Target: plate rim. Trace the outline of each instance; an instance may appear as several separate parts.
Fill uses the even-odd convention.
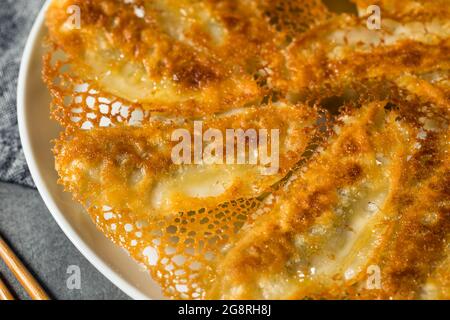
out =
[[[122,277],[119,273],[114,270],[101,258],[93,251],[70,224],[56,204],[50,192],[46,186],[42,175],[36,164],[29,137],[30,133],[27,124],[27,120],[25,100],[28,84],[27,77],[30,67],[30,62],[34,53],[37,39],[44,25],[45,14],[52,0],[46,0],[33,24],[32,28],[28,36],[24,50],[21,59],[20,68],[17,86],[17,115],[20,138],[26,161],[32,177],[40,195],[49,211],[60,228],[66,236],[83,256],[102,274],[111,282],[131,298],[137,300],[150,300],[151,298],[132,285]]]

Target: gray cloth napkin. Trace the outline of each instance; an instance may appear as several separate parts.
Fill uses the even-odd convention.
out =
[[[17,122],[16,105],[16,100],[17,80],[22,53],[28,34],[37,15],[45,0],[0,0],[0,181],[16,183],[32,187],[35,187],[27,166],[20,142]]]

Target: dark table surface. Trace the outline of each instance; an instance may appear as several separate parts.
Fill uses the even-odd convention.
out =
[[[0,183],[0,234],[9,244],[54,299],[127,299],[128,297],[118,289],[97,271],[76,249],[56,224],[37,191],[33,189],[5,183]],[[17,76],[23,48],[34,20],[45,0],[0,0],[0,178],[4,181],[12,181],[19,184],[32,185],[31,177],[26,169],[26,163],[20,145],[17,123],[15,98],[16,94]],[[26,299],[27,295],[0,259],[0,277],[14,293],[17,298]],[[67,274],[69,266],[77,266],[80,273],[81,289],[68,289],[67,280],[73,273]]]
[[[52,298],[68,300],[75,299],[130,299],[110,282],[87,261],[64,234],[56,223],[36,190],[6,183],[0,183],[0,233],[47,291]],[[0,276],[18,299],[28,299],[27,295],[0,259]],[[73,273],[67,273],[69,266],[79,266],[81,278],[81,289],[68,289],[67,280]]]

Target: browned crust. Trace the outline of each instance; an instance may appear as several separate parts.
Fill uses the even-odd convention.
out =
[[[168,296],[174,298],[294,299],[393,299],[450,298],[449,249],[449,97],[450,44],[447,36],[424,36],[421,41],[411,38],[385,42],[391,34],[383,31],[378,44],[351,43],[346,37],[343,45],[325,39],[335,31],[350,32],[364,28],[366,18],[330,13],[321,1],[208,0],[192,3],[188,0],[154,1],[137,0],[131,5],[118,0],[54,0],[45,20],[50,31],[44,63],[43,77],[52,95],[51,114],[66,129],[55,143],[56,168],[62,184],[87,210],[98,228],[146,267]],[[247,192],[248,175],[221,197],[203,200],[181,197],[171,212],[152,212],[145,201],[153,184],[178,171],[170,159],[170,133],[176,128],[192,129],[194,119],[201,119],[210,128],[281,128],[282,143],[290,139],[290,150],[282,149],[280,173],[273,179],[257,181],[258,192]],[[395,24],[449,22],[448,0],[430,1],[411,0],[399,1],[381,0],[372,2],[382,7],[383,17]],[[193,24],[185,27],[182,19],[165,25],[166,14],[172,14],[188,4],[193,6]],[[82,15],[82,30],[64,30],[69,5],[78,5]],[[133,90],[168,82],[151,95],[128,94],[115,87],[113,79],[123,81]],[[381,269],[382,289],[366,289],[366,267],[376,265]],[[194,13],[201,10],[227,34],[216,37]],[[362,208],[364,201],[375,201],[377,215],[368,218]],[[144,18],[136,17],[135,6],[146,8]],[[360,10],[369,4],[366,0],[357,0]],[[123,68],[133,68],[134,76],[123,72]],[[355,217],[362,220],[361,230],[354,222]],[[98,66],[87,58],[93,54]],[[108,70],[118,78],[108,79]],[[330,101],[343,102],[331,107]],[[140,118],[137,127],[133,116]],[[347,278],[348,269],[355,274]]]

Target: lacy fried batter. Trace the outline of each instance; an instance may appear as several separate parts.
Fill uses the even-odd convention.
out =
[[[450,299],[450,161],[449,157],[450,55],[450,0],[354,1],[358,14],[333,12],[322,0],[249,0],[133,0],[53,0],[47,15],[48,34],[43,75],[52,97],[51,116],[65,128],[53,149],[60,182],[85,208],[98,228],[112,241],[125,249],[135,260],[145,266],[170,299]],[[174,164],[171,153],[176,143],[170,138],[174,130],[184,129],[193,136],[195,121],[202,121],[204,129],[280,129],[280,169],[276,175],[263,175],[261,166],[229,164]],[[381,30],[367,29],[368,5],[379,5],[382,16]],[[71,5],[80,7],[80,29],[69,22],[67,10]],[[381,273],[380,285],[369,288],[366,274],[375,267]]]

